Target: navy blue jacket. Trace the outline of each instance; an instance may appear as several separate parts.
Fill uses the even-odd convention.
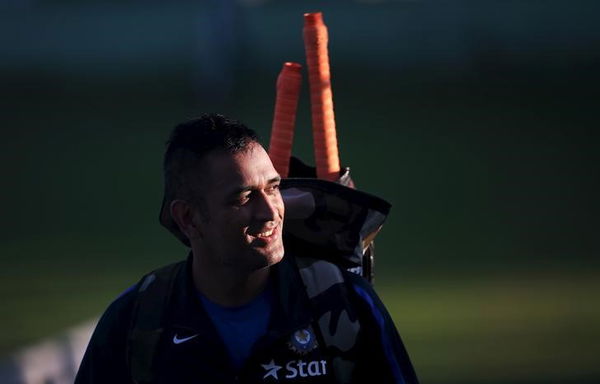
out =
[[[418,383],[414,370],[401,340],[389,314],[368,282],[361,277],[321,260],[305,262],[287,255],[281,262],[272,267],[275,301],[268,331],[254,346],[250,357],[239,372],[233,368],[225,346],[196,295],[191,275],[191,258],[181,264],[174,281],[172,290],[164,309],[164,319],[153,365],[154,374],[152,382],[161,383],[350,383]],[[129,362],[129,342],[133,313],[143,279],[136,286],[114,301],[102,316],[94,332],[76,377],[76,384],[109,383],[114,384],[133,383]],[[331,284],[327,283],[329,274],[339,278]]]

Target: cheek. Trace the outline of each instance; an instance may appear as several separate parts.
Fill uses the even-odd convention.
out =
[[[235,212],[232,214],[224,214],[219,218],[220,226],[221,230],[225,233],[229,234],[233,236],[244,236],[249,224],[249,222],[246,216],[241,212]]]
[[[285,207],[283,199],[281,195],[282,194],[280,194],[276,203],[277,208],[280,215],[283,217],[285,213]]]

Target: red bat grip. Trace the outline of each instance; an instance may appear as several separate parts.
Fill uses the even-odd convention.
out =
[[[291,156],[298,100],[299,98],[302,78],[301,71],[301,65],[297,63],[285,62],[277,80],[276,91],[276,101],[269,150],[269,155],[275,168],[282,177],[287,177],[289,172],[289,161]]]

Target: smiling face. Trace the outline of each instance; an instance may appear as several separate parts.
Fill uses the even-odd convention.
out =
[[[202,193],[202,209],[197,209],[195,216],[199,230],[199,238],[191,240],[201,249],[203,262],[245,272],[251,272],[274,264],[280,261],[284,253],[282,238],[282,232],[284,213],[284,205],[279,189],[280,177],[263,147],[257,143],[251,143],[246,149],[234,154],[218,151],[210,153],[203,159],[202,176],[204,187]]]

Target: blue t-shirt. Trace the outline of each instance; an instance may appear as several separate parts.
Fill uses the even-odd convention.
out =
[[[263,292],[249,303],[239,307],[223,307],[211,301],[202,295],[199,295],[202,303],[213,323],[216,327],[220,335],[226,346],[234,366],[239,370],[250,354],[251,348],[258,339],[266,333],[271,313],[272,301],[272,295],[270,284],[269,283]]]

